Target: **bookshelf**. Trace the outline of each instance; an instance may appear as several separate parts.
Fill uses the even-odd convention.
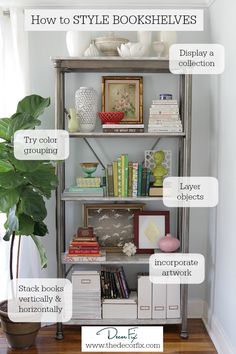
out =
[[[75,72],[80,73],[126,73],[133,74],[137,73],[166,74],[170,74],[169,69],[169,63],[167,59],[147,58],[134,58],[124,59],[119,57],[111,58],[79,58],[57,57],[52,59],[54,65],[56,78],[55,93],[55,129],[65,129],[65,75]],[[177,138],[179,142],[178,149],[178,176],[190,176],[191,150],[191,117],[192,95],[192,79],[191,75],[179,75],[179,93],[180,111],[183,128],[183,132],[179,133],[106,133],[99,131],[88,133],[70,133],[70,139],[82,139],[86,142],[88,138],[92,139],[109,138],[120,139],[118,138],[141,139],[156,138],[156,142],[163,138],[172,139]],[[102,197],[83,197],[71,196],[65,193],[65,163],[61,163],[57,168],[57,172],[59,183],[56,192],[56,221],[57,243],[57,275],[61,278],[65,277],[68,272],[68,267],[72,263],[62,262],[62,255],[65,250],[65,211],[67,202],[92,202],[96,201],[127,202],[144,201],[148,202],[153,201],[162,201],[161,197],[138,197],[134,198]],[[122,320],[120,319],[111,320],[105,319],[97,320],[73,320],[67,324],[90,325],[101,325],[105,324],[120,325],[141,325],[145,324],[152,325],[181,324],[181,338],[188,338],[187,319],[187,309],[188,285],[181,285],[181,318],[159,320],[151,319]],[[180,208],[177,212],[177,233],[181,243],[181,252],[185,253],[189,252],[189,208]],[[107,255],[106,261],[98,264],[148,264],[148,255],[136,255],[130,258],[112,253]],[[63,327],[62,323],[57,323],[57,331],[56,335],[57,339],[63,339]]]

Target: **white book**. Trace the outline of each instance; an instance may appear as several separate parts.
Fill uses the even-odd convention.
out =
[[[149,110],[150,114],[165,114],[174,115],[179,114],[179,110],[177,109],[161,109],[163,108],[156,109],[150,108]]]
[[[169,127],[173,126],[174,127],[178,127],[182,126],[182,123],[180,122],[150,122],[149,120],[149,127],[155,126],[158,127]]]
[[[180,118],[179,114],[172,114],[174,115],[168,114],[162,114],[154,113],[150,113],[149,116],[150,117],[162,119],[180,119]]]
[[[151,318],[151,314],[152,294],[152,284],[149,279],[149,275],[138,275],[138,318],[145,319],[149,319]]]
[[[177,129],[175,128],[163,128],[165,129],[161,128],[151,128],[149,129],[148,127],[148,132],[174,132],[172,133],[177,132],[182,132],[182,129],[178,128]]]
[[[167,318],[179,318],[180,316],[180,285],[178,284],[167,284]]]
[[[103,124],[102,127],[105,128],[144,128],[144,124]]]
[[[167,288],[166,284],[157,284],[153,283],[152,294],[152,318],[155,319],[165,319],[167,315],[166,312],[166,303],[167,299],[166,298],[167,292]]]
[[[176,99],[168,100],[160,100],[156,99],[158,100],[152,100],[152,104],[154,105],[158,104],[156,105],[160,104],[165,105],[169,105],[178,104],[177,100]]]

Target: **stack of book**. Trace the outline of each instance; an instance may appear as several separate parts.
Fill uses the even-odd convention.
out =
[[[123,268],[124,267],[114,268],[110,268],[102,267],[101,270],[101,289],[102,297],[105,299],[111,299],[122,298],[126,299],[129,298],[130,291]]]
[[[113,197],[127,197],[148,196],[149,194],[150,179],[151,173],[150,169],[143,167],[141,163],[129,161],[127,154],[122,154],[117,160],[107,165],[106,172],[106,195]]]
[[[76,234],[73,239],[70,243],[67,255],[69,257],[100,257],[101,255],[100,247],[96,236],[93,231],[93,227],[89,227],[85,228],[79,227]]]
[[[65,197],[66,195],[71,196],[71,195],[75,196],[79,196],[83,197],[84,196],[88,196],[95,197],[104,196],[104,189],[101,185],[101,178],[99,177],[92,177],[88,178],[84,177],[77,177],[76,181],[78,185],[73,185],[66,189],[65,193]]]
[[[104,133],[140,133],[144,132],[144,124],[103,124],[102,128]]]
[[[148,129],[148,132],[182,132],[182,123],[180,119],[179,113],[179,109],[178,105],[177,100],[173,100],[153,100],[150,110]]]
[[[73,315],[73,319],[101,319],[101,296],[100,279],[100,275],[98,271],[94,270],[82,270],[78,271],[74,271],[72,274],[72,287],[73,291],[72,293]]]

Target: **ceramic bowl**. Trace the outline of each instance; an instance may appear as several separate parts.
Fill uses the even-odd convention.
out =
[[[118,56],[117,46],[118,48],[120,45],[128,42],[128,40],[124,38],[118,38],[111,36],[109,37],[99,37],[95,39],[95,44],[99,51],[105,56]]]
[[[98,112],[99,117],[101,120],[102,124],[119,124],[124,117],[124,112]]]
[[[94,173],[96,171],[98,164],[97,162],[87,162],[83,163],[80,163],[80,165],[84,173],[87,174],[87,177],[91,177],[92,173]]]
[[[141,57],[145,56],[146,50],[147,52],[147,47],[141,43],[133,43],[129,42],[126,44],[121,44],[120,48],[117,48],[118,52],[121,57]]]

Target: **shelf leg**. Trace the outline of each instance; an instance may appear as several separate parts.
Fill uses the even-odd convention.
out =
[[[63,327],[62,323],[57,323],[57,329],[55,338],[58,340],[60,340],[64,339],[63,328]]]

